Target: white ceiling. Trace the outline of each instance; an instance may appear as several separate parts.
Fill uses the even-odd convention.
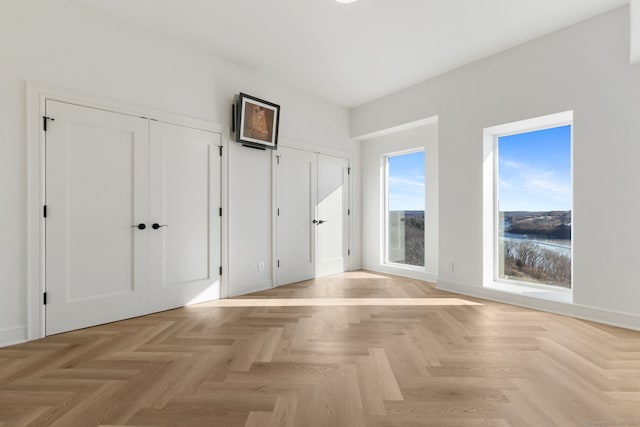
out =
[[[471,62],[628,3],[628,0],[360,0],[348,5],[329,0],[72,0],[109,16],[159,36],[172,38],[187,43],[233,62],[259,71],[276,79],[344,106],[353,107]]]

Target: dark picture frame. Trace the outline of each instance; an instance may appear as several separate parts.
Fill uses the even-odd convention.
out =
[[[236,141],[252,147],[263,148],[277,149],[280,110],[280,106],[271,102],[247,94],[241,93],[236,97],[235,116],[235,125]]]

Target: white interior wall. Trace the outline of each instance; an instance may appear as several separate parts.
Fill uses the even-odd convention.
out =
[[[362,218],[363,238],[363,266],[368,269],[380,272],[403,275],[423,280],[435,281],[438,276],[438,154],[438,124],[434,123],[429,125],[406,130],[365,141],[362,148],[363,198],[363,212],[368,213]],[[383,156],[386,154],[423,147],[425,155],[425,268],[418,270],[412,266],[406,268],[382,263],[383,255],[384,229],[381,225],[385,219],[381,208],[384,202],[384,176]]]
[[[0,345],[24,340],[26,321],[26,175],[26,82],[31,82],[112,99],[227,125],[230,121],[232,96],[241,91],[281,104],[280,142],[292,146],[303,146],[352,153],[355,169],[359,168],[360,144],[350,140],[348,110],[191,48],[136,31],[74,4],[69,0],[4,0],[0,17],[0,134],[0,194],[2,198],[0,252]],[[271,281],[271,154],[245,148],[234,142],[228,144],[229,164],[229,283],[245,291],[257,289]],[[355,221],[351,264],[356,269],[360,264],[360,225]],[[359,174],[355,174],[353,201],[359,200]],[[360,205],[354,201],[354,219],[359,217]],[[265,260],[265,269],[259,272],[257,267],[260,260]]]
[[[630,61],[632,65],[640,65],[640,0],[629,0],[630,18]]]
[[[637,164],[640,152],[640,68],[629,66],[629,9],[624,7],[421,83],[355,109],[352,113],[352,135],[356,137],[431,116],[439,116],[439,201],[440,215],[439,238],[439,286],[472,294],[503,298],[483,291],[482,232],[482,169],[483,129],[490,126],[571,110],[574,116],[574,306],[561,308],[600,320],[640,327],[640,287],[637,279],[636,262],[640,229],[634,226],[640,206],[637,185],[640,180],[640,169]],[[368,193],[364,193],[365,225],[374,218],[368,207]],[[444,266],[455,261],[455,271],[449,272]],[[551,304],[535,307],[559,310],[558,306]]]

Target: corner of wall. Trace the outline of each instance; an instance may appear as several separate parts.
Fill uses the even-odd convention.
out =
[[[26,326],[16,326],[0,330],[0,347],[4,347],[17,344],[23,343],[27,341],[27,330]]]

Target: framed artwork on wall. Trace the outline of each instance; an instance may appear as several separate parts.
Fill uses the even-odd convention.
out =
[[[236,141],[255,148],[264,148],[277,149],[280,106],[276,104],[242,93],[236,96],[235,111],[235,125]]]

